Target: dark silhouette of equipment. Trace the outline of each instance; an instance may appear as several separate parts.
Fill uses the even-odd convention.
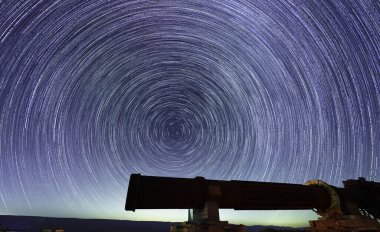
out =
[[[138,174],[131,174],[125,209],[131,211],[138,209],[192,209],[192,215],[189,213],[189,222],[181,226],[172,227],[171,231],[245,231],[245,227],[241,225],[232,225],[219,220],[219,208],[229,208],[237,210],[287,210],[314,209],[321,217],[318,221],[310,221],[310,231],[380,231],[380,183],[367,181],[363,178],[344,181],[344,188],[335,187],[318,180],[310,181],[304,185],[294,184],[239,181],[234,180],[230,181],[208,180],[202,177],[197,177],[193,179],[145,176]]]

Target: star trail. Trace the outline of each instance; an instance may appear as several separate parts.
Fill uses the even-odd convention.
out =
[[[319,179],[341,187],[340,181],[360,176],[380,182],[380,2],[375,0],[271,1],[158,1],[96,0],[26,1],[1,0],[0,8],[0,214],[151,220],[179,220],[177,211],[159,215],[152,210],[134,214],[123,211],[130,174],[188,177],[203,176],[209,179],[240,180],[303,183],[311,179]],[[268,212],[262,223],[274,224],[284,218],[291,220],[291,214]],[[255,224],[255,212],[233,212],[237,218],[247,218],[246,224]],[[232,212],[223,216],[233,222]]]

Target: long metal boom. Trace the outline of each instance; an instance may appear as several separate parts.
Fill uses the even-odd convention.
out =
[[[268,210],[281,209],[285,210],[304,209],[324,209],[329,207],[330,203],[329,193],[323,188],[316,186],[311,186],[295,184],[274,183],[262,182],[237,181],[233,180],[229,181],[207,180],[202,177],[197,177],[193,179],[163,177],[143,176],[139,174],[132,174],[130,180],[125,209],[132,211],[136,209],[188,209],[190,208],[199,209],[203,208],[206,202],[213,201],[218,203],[219,208],[230,208],[240,210]]]

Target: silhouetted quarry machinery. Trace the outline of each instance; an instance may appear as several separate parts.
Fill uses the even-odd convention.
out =
[[[180,231],[204,231],[211,232],[222,231],[226,232],[245,231],[245,225],[232,225],[219,220],[218,208],[228,208],[238,210],[288,210],[313,209],[321,216],[318,220],[309,222],[311,231],[380,231],[380,183],[363,179],[343,181],[344,188],[335,187],[318,180],[308,181],[305,185],[261,182],[207,180],[201,176],[194,179],[160,177],[144,176],[137,174],[132,174],[130,179],[125,209],[129,211],[135,211],[135,209],[193,209],[193,215],[189,215],[189,221],[181,226],[171,226],[171,232]]]

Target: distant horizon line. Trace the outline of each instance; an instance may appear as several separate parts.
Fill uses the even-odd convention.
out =
[[[62,219],[81,220],[100,220],[115,221],[119,221],[136,222],[136,223],[140,222],[159,223],[181,223],[184,221],[177,221],[179,222],[173,221],[158,221],[140,220],[140,221],[125,219],[117,219],[97,218],[82,218],[62,217],[47,216],[25,215],[8,215],[0,214],[0,217],[26,217],[43,218],[58,219]],[[244,226],[251,227],[257,226],[264,227],[274,227],[293,228],[305,228],[305,226],[291,226],[269,225],[256,224],[254,225],[246,225]]]

